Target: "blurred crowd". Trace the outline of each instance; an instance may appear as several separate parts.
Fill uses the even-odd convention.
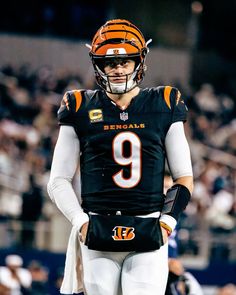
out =
[[[56,72],[46,66],[33,71],[29,64],[18,67],[7,65],[0,69],[0,221],[5,221],[10,219],[19,220],[28,225],[22,231],[20,244],[31,247],[34,242],[34,223],[40,220],[47,220],[51,218],[46,190],[46,185],[48,180],[53,148],[58,134],[57,113],[63,93],[68,90],[87,87],[84,83],[82,76],[69,73],[62,70]],[[181,230],[179,231],[180,251],[184,252],[191,249],[193,255],[199,251],[198,242],[193,243],[194,238],[191,233],[198,230],[207,234],[210,239],[218,235],[225,235],[230,238],[236,233],[236,138],[235,99],[224,93],[216,93],[214,87],[209,84],[202,84],[201,88],[187,92],[179,88],[186,100],[189,111],[188,121],[185,127],[191,150],[195,180],[195,187],[192,199],[181,221]],[[212,247],[210,255],[217,255],[217,250]],[[92,82],[92,87],[97,87]],[[31,205],[37,203],[37,207]]]
[[[236,259],[234,251],[230,251],[231,248],[235,248],[236,234],[236,139],[235,98],[230,97],[224,93],[216,93],[213,86],[207,83],[201,85],[200,89],[195,90],[192,94],[186,94],[187,103],[189,110],[189,119],[186,128],[187,135],[189,139],[192,156],[195,184],[193,195],[190,203],[181,221],[180,225],[179,238],[183,240],[183,252],[187,249],[192,249],[192,254],[199,254],[199,240],[205,240],[211,247],[206,254],[213,259]],[[196,243],[192,243],[194,239],[191,231],[195,236]]]
[[[63,276],[63,271],[59,269],[55,275],[53,280],[50,280],[50,273],[49,269],[38,260],[30,260],[29,263],[25,263],[24,259],[20,255],[14,254],[10,254],[5,257],[5,264],[0,266],[0,295],[5,295],[60,295],[59,291],[61,284]]]

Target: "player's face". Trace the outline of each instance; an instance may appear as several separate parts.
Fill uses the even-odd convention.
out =
[[[104,71],[109,77],[111,83],[117,83],[117,84],[121,83],[125,83],[127,79],[127,74],[128,76],[128,80],[134,71],[135,67],[135,61],[130,59],[120,58],[114,58],[106,61],[104,67]]]

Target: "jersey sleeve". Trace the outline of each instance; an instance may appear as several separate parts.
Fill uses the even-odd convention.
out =
[[[59,125],[67,125],[74,126],[75,122],[75,115],[79,109],[81,105],[82,101],[82,94],[80,90],[72,90],[74,91],[69,91],[65,93],[62,99],[60,107],[57,113],[57,114]]]
[[[179,121],[183,121],[184,123],[187,119],[187,114],[188,110],[184,100],[180,92],[177,88],[172,88],[171,91],[170,95],[171,97],[171,101],[172,117],[172,123],[178,122]]]
[[[176,122],[181,121],[185,122],[187,118],[187,111],[188,111],[184,100],[181,95],[180,91],[176,88],[169,86],[165,86],[161,89],[163,89],[163,96],[165,103],[165,107],[168,108],[172,115],[171,118],[171,123],[175,123]]]

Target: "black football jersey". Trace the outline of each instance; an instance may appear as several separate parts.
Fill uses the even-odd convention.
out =
[[[186,106],[178,90],[169,86],[153,88],[141,89],[138,95],[132,99],[131,103],[125,110],[121,110],[106,94],[103,90],[78,90],[70,91],[65,94],[58,112],[59,125],[73,125],[80,142],[81,152],[81,176],[82,206],[85,210],[100,213],[105,212],[110,213],[120,211],[126,214],[143,214],[161,210],[164,201],[163,188],[163,182],[165,166],[165,138],[171,124],[178,121],[185,121],[187,113]]]

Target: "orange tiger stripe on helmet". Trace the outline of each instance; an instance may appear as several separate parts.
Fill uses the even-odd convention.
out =
[[[136,26],[132,24],[126,20],[118,19],[109,21],[103,26],[98,30],[93,39],[91,53],[97,55],[106,55],[108,48],[114,47],[115,48],[125,48],[127,54],[136,54],[141,52],[146,46],[145,40],[140,30]]]
[[[120,30],[121,28],[127,30],[127,29],[135,33],[135,34],[139,34],[139,38],[142,39],[143,39],[143,35],[139,29],[133,24],[129,21],[124,19],[114,19],[106,22],[104,26],[101,27],[105,28],[108,31],[113,29],[114,30]]]
[[[101,39],[105,39],[104,38],[102,35],[109,32],[113,33],[116,32],[127,32],[127,31],[133,34],[142,44],[143,47],[145,43],[145,41],[143,35],[139,29],[134,25],[130,22],[126,20],[119,19],[115,19],[107,22],[98,30],[94,37],[93,42],[96,42],[96,40],[99,36]]]

